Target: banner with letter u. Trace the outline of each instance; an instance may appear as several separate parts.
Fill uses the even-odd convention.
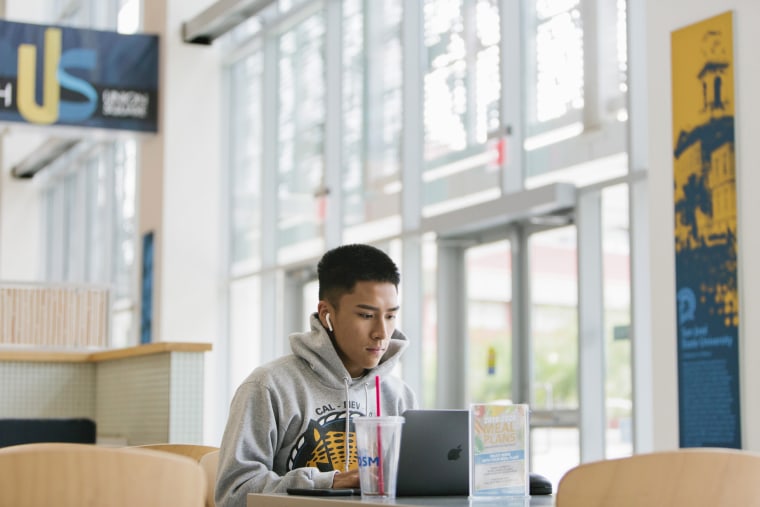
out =
[[[680,447],[718,447],[741,448],[739,346],[739,298],[737,264],[737,220],[734,118],[735,114],[732,12],[728,12],[672,32],[671,41],[673,120],[673,159],[675,227],[678,376]]]
[[[158,35],[130,34],[65,27],[19,23],[0,20],[0,121],[15,122],[44,126],[68,126],[157,132],[158,90]]]

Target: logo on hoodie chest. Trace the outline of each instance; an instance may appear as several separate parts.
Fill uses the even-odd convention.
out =
[[[349,431],[346,436],[346,409],[328,404],[321,407],[315,411],[318,416],[325,414],[316,420],[312,419],[308,422],[306,430],[297,441],[289,454],[287,470],[304,467],[316,467],[321,471],[344,470],[347,456],[350,470],[356,469],[358,465],[356,452],[354,426],[352,422],[349,423]],[[359,403],[350,401],[350,416],[363,416],[364,414],[358,411]]]

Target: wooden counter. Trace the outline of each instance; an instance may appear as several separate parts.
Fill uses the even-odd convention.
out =
[[[96,420],[98,439],[128,445],[168,442],[202,443],[203,400],[204,388],[204,353],[212,350],[209,343],[157,342],[151,344],[121,349],[100,350],[35,349],[24,347],[0,346],[0,418],[86,417]]]
[[[203,352],[210,351],[212,347],[210,343],[164,342],[154,342],[154,343],[126,348],[94,351],[81,351],[61,349],[30,348],[24,347],[0,346],[0,361],[39,362],[96,362],[168,352]]]

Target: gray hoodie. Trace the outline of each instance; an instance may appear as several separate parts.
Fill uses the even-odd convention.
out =
[[[416,407],[416,400],[413,392],[402,380],[390,374],[408,343],[402,332],[396,330],[378,366],[356,379],[352,379],[342,363],[328,334],[314,313],[311,318],[311,332],[290,335],[290,343],[293,353],[256,368],[238,388],[233,398],[220,450],[215,498],[217,507],[245,507],[247,493],[273,492],[284,493],[289,487],[330,488],[336,471],[357,468],[355,443],[352,417],[375,414],[375,376],[381,376],[381,415],[400,415],[407,409]],[[346,450],[346,432],[349,444]]]

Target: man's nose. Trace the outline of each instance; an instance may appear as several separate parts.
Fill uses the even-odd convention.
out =
[[[373,328],[372,338],[376,340],[382,340],[388,337],[389,322],[385,319],[382,318],[377,320]]]

